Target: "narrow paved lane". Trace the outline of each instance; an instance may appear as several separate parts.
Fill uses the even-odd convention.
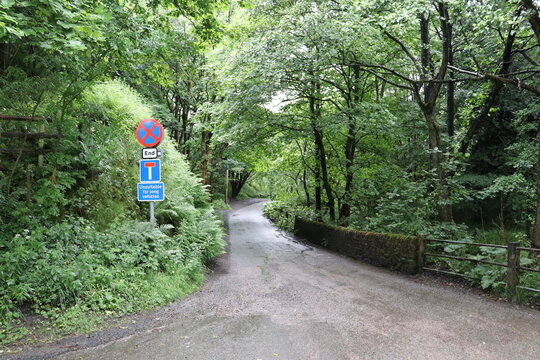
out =
[[[536,359],[540,358],[540,312],[483,299],[477,295],[436,285],[425,284],[412,278],[367,265],[318,249],[299,244],[281,233],[261,215],[262,201],[242,207],[242,202],[230,215],[230,253],[221,259],[222,263],[201,290],[161,314],[165,318],[160,326],[139,334],[97,347],[66,354],[61,359],[155,359],[262,360],[279,359],[295,360],[322,359]]]

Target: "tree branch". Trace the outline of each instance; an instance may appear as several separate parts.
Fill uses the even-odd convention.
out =
[[[398,39],[387,31],[383,29],[383,33],[389,38],[400,46],[400,47],[407,55],[417,70],[419,74],[423,74],[423,70],[418,61],[418,60],[412,53],[405,45],[402,41]]]

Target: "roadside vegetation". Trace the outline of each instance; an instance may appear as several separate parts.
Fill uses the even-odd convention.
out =
[[[5,0],[0,3],[0,115],[40,117],[41,121],[0,121],[0,341],[9,341],[26,333],[19,319],[26,313],[37,313],[66,331],[77,331],[93,323],[88,316],[114,316],[168,302],[194,289],[204,276],[204,265],[223,250],[220,225],[213,208],[227,208],[228,198],[266,197],[274,200],[265,211],[282,226],[291,228],[291,214],[355,229],[446,239],[504,244],[518,240],[522,246],[540,247],[540,77],[540,5],[534,0],[316,1],[229,1]],[[133,135],[137,122],[152,116],[167,129],[163,160],[167,199],[157,207],[158,226],[147,223],[147,205],[135,202],[139,150]],[[502,272],[487,266],[471,266],[448,259],[439,265],[474,276],[482,287],[502,293]],[[482,249],[470,256],[495,260],[503,254]],[[535,273],[522,277],[527,286],[539,287],[540,280]],[[448,245],[444,252],[461,255],[467,247]],[[522,258],[528,266],[538,266],[538,257]],[[43,156],[14,149],[48,151]]]
[[[55,335],[93,330],[105,320],[171,302],[197,289],[206,274],[206,266],[224,249],[222,223],[212,205],[209,191],[200,181],[199,163],[190,161],[176,142],[174,105],[170,106],[170,98],[181,94],[160,91],[178,80],[166,67],[168,63],[179,71],[200,66],[201,53],[216,40],[217,23],[213,15],[214,2],[191,4],[166,1],[96,1],[31,1],[3,1],[0,5],[0,175],[0,345],[17,340],[30,341],[40,329]],[[134,132],[138,122],[147,118],[158,118],[168,129],[160,148],[164,150],[162,176],[167,188],[166,200],[156,205],[157,224],[148,223],[148,204],[136,202],[136,187],[141,146],[136,143]],[[8,116],[27,117],[25,121],[10,120]]]
[[[136,203],[134,194],[138,177],[138,163],[140,148],[134,139],[133,130],[139,121],[152,116],[152,110],[134,90],[119,80],[96,84],[85,91],[76,107],[82,116],[72,118],[72,125],[79,130],[72,139],[66,132],[62,135],[63,151],[49,156],[43,168],[33,167],[34,177],[39,180],[31,184],[30,199],[25,199],[26,187],[24,170],[34,159],[19,161],[20,171],[2,178],[2,190],[11,179],[11,196],[4,198],[1,211],[0,300],[2,327],[0,340],[11,341],[18,335],[26,335],[29,330],[16,321],[24,315],[39,314],[61,333],[92,330],[106,316],[117,316],[171,302],[197,289],[205,274],[205,265],[223,251],[221,223],[210,204],[208,195],[196,176],[191,173],[187,162],[167,138],[161,146],[164,151],[162,177],[167,186],[167,200],[156,207],[157,225],[148,223],[148,205]]]
[[[360,230],[425,236],[429,238],[500,244],[517,241],[524,247],[540,247],[539,213],[540,145],[538,134],[540,115],[538,104],[540,80],[537,68],[540,48],[538,4],[532,1],[491,2],[441,1],[360,1],[335,3],[323,2],[277,2],[260,4],[257,13],[252,13],[248,34],[239,42],[235,37],[217,56],[229,66],[222,69],[229,78],[237,79],[221,107],[230,111],[230,127],[251,146],[240,151],[240,157],[266,175],[273,203],[267,204],[266,213],[281,226],[291,230],[294,215]],[[473,277],[476,284],[504,296],[506,270],[485,264],[479,265],[451,259],[434,261],[439,268]],[[478,248],[458,244],[435,247],[446,254],[505,263],[504,249]],[[534,273],[523,273],[521,285],[538,289],[540,277]],[[522,252],[522,266],[538,268],[538,258]],[[526,301],[538,302],[537,294],[522,291],[521,295]],[[260,177],[247,183],[260,183]],[[255,144],[264,141],[264,148]]]

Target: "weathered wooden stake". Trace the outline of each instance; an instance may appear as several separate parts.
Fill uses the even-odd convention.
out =
[[[507,293],[508,299],[512,302],[516,300],[518,282],[519,280],[520,252],[517,248],[520,244],[517,242],[508,242],[507,265]]]
[[[30,202],[31,196],[31,164],[27,164],[26,171],[26,202]]]
[[[225,203],[228,204],[228,196],[229,178],[229,171],[227,168],[226,172],[225,189]]]
[[[44,157],[43,154],[39,154],[38,157],[38,165],[39,167],[43,167],[43,166],[44,160],[43,162]],[[44,139],[42,138],[38,141],[39,147],[39,148],[41,151],[44,147]],[[39,133],[43,136],[43,135],[45,132],[45,124],[41,124]]]

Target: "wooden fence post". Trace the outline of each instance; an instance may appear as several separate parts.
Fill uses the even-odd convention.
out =
[[[508,242],[507,252],[507,295],[509,300],[513,302],[516,298],[517,293],[517,289],[519,278],[520,252],[517,248],[520,244],[517,242]]]
[[[229,171],[227,168],[226,172],[225,189],[225,203],[227,204],[229,203],[228,198],[229,180]]]
[[[43,167],[44,161],[43,155],[41,152],[38,156],[38,165],[39,167]],[[40,150],[42,150],[44,147],[44,139],[43,137],[38,140],[38,145]],[[44,123],[40,125],[40,127],[39,134],[43,136],[45,132],[45,125]]]

